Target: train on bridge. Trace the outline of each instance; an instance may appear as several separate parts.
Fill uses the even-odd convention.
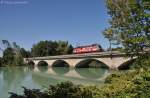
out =
[[[103,51],[102,47],[98,44],[91,44],[93,45],[81,46],[77,47],[73,49],[73,53],[76,54],[88,53],[99,52],[103,52]]]

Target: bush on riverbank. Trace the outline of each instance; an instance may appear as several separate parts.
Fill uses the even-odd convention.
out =
[[[141,58],[136,59],[134,63],[132,64],[131,69],[141,69],[139,68],[149,69],[150,67],[150,53],[147,53],[147,54],[140,57]]]
[[[117,72],[113,74],[112,74],[106,78],[105,83],[105,85],[101,88],[100,88],[99,92],[97,92],[98,97],[101,98],[111,98],[109,97],[114,98],[118,97],[121,98],[149,98],[150,96],[150,71],[142,69],[138,70],[135,70],[129,71],[122,73],[124,72]],[[98,93],[101,92],[100,94]]]
[[[32,90],[24,88],[24,95],[19,95],[11,93],[11,94],[10,98],[92,98],[92,92],[88,89],[83,86],[79,85],[74,85],[73,83],[69,82],[62,82],[62,83],[55,85],[56,86],[50,85],[47,91],[41,92],[40,90],[36,89],[32,89]]]

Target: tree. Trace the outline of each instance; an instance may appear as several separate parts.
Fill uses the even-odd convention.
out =
[[[73,50],[72,44],[71,46],[68,42],[64,41],[40,41],[40,42],[34,45],[33,46],[31,50],[31,52],[32,56],[36,56],[34,57],[39,56],[46,56],[59,55],[68,54],[72,53],[72,48]]]
[[[149,5],[150,3],[148,0],[107,0],[106,2],[107,10],[108,8],[108,13],[111,17],[110,23],[111,27],[107,30],[111,29],[115,30],[118,38],[119,42],[121,41],[121,43],[124,47],[127,54],[133,54],[130,56],[136,56],[140,57],[140,52],[143,52],[144,54],[144,48],[150,47],[150,31],[149,27],[150,23],[150,18],[149,20],[150,15],[149,15],[147,10],[149,10],[150,8],[150,7],[146,5]]]
[[[20,52],[22,56],[22,57],[26,58],[31,57],[31,53],[30,52],[25,50],[26,49],[22,48],[21,47]]]
[[[13,42],[12,45],[9,41],[5,40],[2,40],[2,42],[5,46],[6,49],[3,50],[3,63],[2,61],[3,65],[10,65],[8,66],[13,65],[14,65],[18,66],[23,65],[23,57],[29,57],[30,55],[31,54],[24,49],[25,48],[20,48],[19,44],[18,46],[16,42]]]
[[[107,28],[109,29],[105,29],[103,33],[104,37],[108,39],[109,43],[109,47],[108,51],[110,51],[110,56],[112,59],[112,45],[118,45],[119,43],[118,44],[119,40],[117,40],[118,38],[116,37],[118,37],[114,29],[112,28]]]
[[[58,55],[71,54],[73,49],[72,45],[68,44],[68,42],[63,41],[59,41],[58,40],[57,45],[58,43],[57,50]]]
[[[2,46],[1,45],[0,50],[4,51],[5,49],[9,48],[13,49],[13,50],[15,54],[19,54],[20,52],[20,46],[16,44],[18,43],[14,42],[11,43],[7,40],[2,40]],[[1,47],[3,46],[3,48]]]
[[[3,58],[0,57],[0,68],[3,64]]]
[[[15,57],[14,59],[14,54],[15,56],[13,49],[12,48],[8,48],[4,50],[3,55],[4,65],[12,65],[14,61]]]
[[[13,65],[18,66],[22,66],[24,62],[23,63],[23,58],[21,54],[17,55],[14,55],[14,58]]]
[[[2,44],[6,47],[5,48],[11,47],[11,45],[9,41],[7,40],[2,40]]]
[[[109,49],[112,53],[112,46],[113,42],[115,39],[114,34],[115,36],[113,29],[111,28],[107,28],[109,29],[105,29],[103,33],[104,37],[108,39],[109,43]]]
[[[67,50],[67,54],[72,54],[73,52],[73,46],[72,45],[68,45]]]
[[[9,41],[7,40],[1,40],[0,52],[1,50],[3,52],[6,48],[11,47],[11,45]]]
[[[14,42],[13,42],[11,47],[14,51],[16,55],[20,55],[20,46],[16,44],[18,43]]]
[[[3,65],[7,65],[11,66],[9,65],[18,66],[22,66],[23,64],[23,57],[21,53],[20,52],[16,54],[17,53],[13,50],[15,49],[9,48],[8,48],[4,50],[3,55]]]
[[[55,48],[56,48],[52,41],[41,41],[35,45],[34,44],[31,50],[32,57],[33,56],[43,56],[54,55],[55,51],[56,51]]]

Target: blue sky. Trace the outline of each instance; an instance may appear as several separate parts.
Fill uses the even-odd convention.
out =
[[[62,40],[69,41],[73,46],[80,45],[86,45],[96,43],[101,44],[103,48],[107,48],[108,46],[108,40],[103,37],[102,32],[105,28],[109,26],[108,23],[109,16],[107,14],[107,10],[105,6],[105,0],[2,0],[4,1],[0,3],[0,40],[4,39],[8,40],[12,42],[16,42],[22,47],[27,48],[25,49],[30,49],[32,46],[34,44],[41,40]]]

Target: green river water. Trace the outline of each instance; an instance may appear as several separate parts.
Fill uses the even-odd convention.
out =
[[[23,90],[22,87],[23,86],[33,89],[33,88],[42,89],[46,88],[47,86],[51,84],[54,85],[58,83],[66,81],[70,81],[76,84],[89,85],[101,85],[104,83],[104,79],[107,77],[110,72],[106,69],[98,68],[75,68],[57,67],[50,68],[44,67],[37,68],[21,67],[3,67],[1,68],[0,69],[0,98],[9,98],[10,94],[9,96],[8,92],[13,92],[21,94]]]

